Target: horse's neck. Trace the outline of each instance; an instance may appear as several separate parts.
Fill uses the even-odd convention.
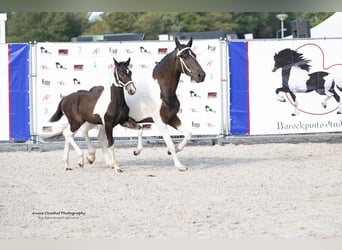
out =
[[[111,102],[120,106],[125,104],[124,91],[122,87],[111,86]]]
[[[157,81],[160,87],[160,89],[162,97],[176,96],[176,91],[178,87],[180,77],[181,73],[176,69],[176,65],[175,64],[176,62],[173,57],[170,53],[161,63],[164,65],[160,65],[166,70],[167,74],[159,68],[153,72],[153,76]]]

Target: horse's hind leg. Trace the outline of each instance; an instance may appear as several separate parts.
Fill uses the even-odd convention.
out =
[[[94,147],[90,140],[89,135],[88,133],[90,129],[94,128],[97,125],[86,122],[80,128],[81,133],[84,138],[88,148],[88,152],[87,159],[88,163],[92,164],[95,160],[96,149]]]
[[[65,138],[65,144],[64,151],[63,160],[65,167],[66,170],[70,170],[72,169],[69,165],[69,150],[70,152],[69,144],[71,144],[75,150],[78,155],[79,160],[78,161],[78,165],[81,167],[85,166],[84,165],[83,153],[82,151],[77,145],[74,140],[74,131],[73,133],[70,129],[70,126],[68,125],[63,132],[63,134]]]

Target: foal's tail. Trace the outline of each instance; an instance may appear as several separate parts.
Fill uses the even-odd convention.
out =
[[[62,136],[63,136],[63,130],[60,130],[56,132],[51,134],[45,134],[40,137],[45,141],[52,141],[56,140]]]
[[[61,109],[61,105],[63,98],[59,103],[59,104],[56,111],[50,119],[49,121],[51,122],[55,122],[59,120],[60,120],[63,115],[63,113]]]

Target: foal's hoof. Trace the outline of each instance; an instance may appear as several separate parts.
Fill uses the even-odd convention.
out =
[[[140,153],[140,151],[136,150],[134,150],[133,153],[134,156],[138,156]]]
[[[337,114],[341,114],[341,111],[338,111]]]
[[[73,170],[71,169],[73,168],[68,167],[64,170],[69,171]]]

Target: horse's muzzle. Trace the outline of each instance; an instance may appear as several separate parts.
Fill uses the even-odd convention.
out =
[[[205,80],[206,73],[203,71],[201,72],[200,72],[196,74],[195,73],[192,77],[192,79],[196,81],[197,83],[202,82]]]
[[[134,85],[132,84],[128,84],[130,85],[126,86],[126,90],[129,95],[134,95],[136,93],[136,89]]]

